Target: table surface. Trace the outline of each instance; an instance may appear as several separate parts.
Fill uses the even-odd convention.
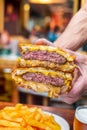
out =
[[[75,111],[71,109],[63,108],[50,107],[46,106],[30,105],[28,104],[26,105],[31,106],[36,106],[41,108],[46,111],[56,114],[62,117],[68,122],[70,126],[70,130],[73,130],[73,123]],[[0,109],[4,108],[6,106],[12,106],[16,104],[5,102],[0,102]]]

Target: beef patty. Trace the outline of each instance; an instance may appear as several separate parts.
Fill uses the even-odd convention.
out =
[[[55,77],[47,76],[43,75],[45,74],[37,73],[27,73],[23,75],[23,79],[27,81],[32,81],[30,80],[37,82],[48,84],[56,86],[61,86],[65,85],[64,80],[63,78],[60,78],[56,76]]]
[[[29,52],[29,50],[27,51],[26,52],[22,54],[22,57],[27,60],[35,60],[48,61],[60,64],[64,64],[66,61],[66,59],[62,56],[58,54],[55,52],[50,52],[39,50]]]

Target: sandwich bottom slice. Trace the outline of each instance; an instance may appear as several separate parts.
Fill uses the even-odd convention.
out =
[[[51,97],[58,97],[60,94],[69,92],[71,89],[73,76],[72,73],[57,71],[52,70],[50,69],[48,70],[44,68],[40,67],[33,67],[31,68],[17,68],[13,71],[12,76],[12,77],[16,82],[19,86],[26,88],[29,88],[35,90],[33,91],[42,92],[48,92],[48,96]]]

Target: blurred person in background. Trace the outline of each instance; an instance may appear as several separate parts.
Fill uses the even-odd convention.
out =
[[[87,52],[87,41],[85,45],[83,45],[82,50],[86,52]]]
[[[15,12],[18,10],[14,10],[14,6],[13,5],[9,3],[6,8],[5,14],[5,18],[3,19],[5,20],[4,25],[4,29],[8,31],[10,34],[11,35],[15,35],[19,33],[19,25],[18,12]]]
[[[30,31],[26,28],[22,26],[22,28],[20,34],[22,36],[24,37],[22,38],[28,39],[30,34]]]
[[[35,25],[31,31],[30,30],[29,41],[30,39],[31,43],[35,43],[36,41],[36,39],[37,41],[39,37],[40,39],[40,28],[37,24],[36,27]]]
[[[0,43],[1,44],[0,47],[0,52],[1,56],[8,55],[13,55],[18,56],[19,55],[18,46],[18,40],[14,39],[12,39],[10,35],[7,31],[3,31],[1,34]]]
[[[60,34],[60,30],[58,26],[56,25],[53,29],[49,28],[47,35],[47,39],[51,42],[53,42],[58,38]]]

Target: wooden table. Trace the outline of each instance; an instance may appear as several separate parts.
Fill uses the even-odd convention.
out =
[[[44,110],[58,115],[62,117],[68,122],[70,126],[70,130],[73,130],[73,124],[74,114],[74,110],[62,108],[51,107],[43,106],[36,106],[42,108]],[[4,102],[0,102],[0,109],[1,109],[6,106],[12,106],[16,104]],[[27,104],[29,106],[33,106],[28,104]],[[37,105],[32,105],[35,106]]]

